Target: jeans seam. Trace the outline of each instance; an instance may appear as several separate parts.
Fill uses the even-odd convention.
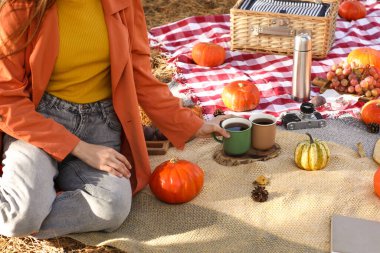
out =
[[[117,131],[121,131],[122,128],[119,121],[117,116],[115,112],[113,110],[108,112],[104,112],[105,116],[105,124],[112,130]]]
[[[106,201],[109,201],[109,199],[103,198],[105,197],[101,195],[103,194],[99,194],[98,192],[100,189],[109,192],[111,192],[111,190],[105,188],[98,185],[95,186],[94,184],[86,183],[83,190],[92,196],[92,197]]]
[[[121,127],[120,125],[116,125],[115,123],[115,125],[111,122],[113,121],[109,119],[106,123],[109,128],[114,131],[121,131]]]
[[[80,175],[80,169],[79,169],[76,167],[74,167],[74,169],[75,173],[78,177],[83,183],[83,185],[88,184],[89,180],[84,176]]]
[[[84,176],[80,175],[80,168],[79,170],[76,166],[72,166],[77,177],[82,181],[83,185],[88,183],[89,182],[87,178]],[[61,168],[66,169],[68,168],[64,168],[67,166],[65,165],[69,165],[65,162],[62,162],[61,167]]]
[[[79,132],[82,120],[82,118],[80,114],[74,113],[72,112],[74,120],[75,126],[73,128],[72,133],[76,135],[78,135],[78,131]]]
[[[65,194],[62,194],[56,197],[56,201],[61,201],[75,196],[79,194],[81,192],[79,191],[65,191]],[[84,190],[82,189],[77,189],[80,190]]]

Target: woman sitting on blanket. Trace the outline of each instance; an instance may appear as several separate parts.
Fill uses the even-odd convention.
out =
[[[32,235],[38,238],[48,238],[73,233],[92,231],[113,231],[121,225],[130,212],[132,195],[147,185],[151,171],[142,128],[138,105],[142,107],[146,113],[176,148],[183,148],[186,141],[195,136],[205,136],[214,131],[228,138],[228,134],[218,126],[224,115],[206,123],[197,117],[191,110],[180,107],[178,98],[173,97],[166,84],[160,83],[151,74],[147,32],[141,0],[0,0],[0,138],[3,155],[3,174],[0,180],[0,234],[6,236],[23,236]]]

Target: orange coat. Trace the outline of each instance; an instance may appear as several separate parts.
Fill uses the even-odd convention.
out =
[[[150,52],[144,15],[140,0],[102,0],[103,9],[109,37],[112,87],[113,101],[115,110],[123,126],[122,147],[121,151],[131,162],[133,168],[131,182],[134,193],[142,189],[148,182],[151,171],[142,128],[138,105],[142,107],[149,117],[176,148],[183,148],[187,140],[191,138],[203,123],[191,110],[180,107],[178,98],[173,97],[166,84],[161,83],[151,74],[150,59]],[[25,50],[0,61],[0,142],[2,138],[2,132],[37,146],[59,161],[63,160],[73,149],[80,140],[58,123],[39,114],[35,110],[48,84],[57,56],[59,44],[59,34],[57,8],[54,4],[46,13],[42,24],[36,36]],[[29,15],[31,4],[20,1],[23,10],[15,12],[9,12],[9,6],[4,7],[3,14],[0,18],[0,37],[4,38],[8,34],[24,19]],[[21,39],[20,43],[27,41],[31,37],[32,29]]]

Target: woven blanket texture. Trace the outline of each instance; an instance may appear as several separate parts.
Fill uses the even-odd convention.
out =
[[[177,73],[174,78],[177,83],[181,84],[177,89],[178,95],[184,98],[191,98],[193,102],[198,104],[202,107],[206,118],[210,117],[217,108],[230,112],[224,105],[221,99],[221,94],[225,85],[236,80],[249,80],[256,84],[260,91],[260,103],[255,111],[259,112],[264,111],[277,116],[286,111],[299,109],[300,104],[291,99],[293,58],[290,56],[240,52],[230,50],[230,15],[222,15],[190,17],[180,21],[151,29],[149,35],[151,47],[158,48],[168,56],[169,60],[177,69]],[[380,2],[374,0],[362,1],[366,6],[367,14],[365,18],[350,22],[338,17],[336,24],[335,41],[326,59],[314,59],[312,63],[311,78],[317,77],[325,77],[326,73],[334,63],[341,63],[352,50],[361,47],[369,47],[380,50]],[[221,45],[226,49],[226,59],[224,64],[211,68],[199,66],[193,63],[191,56],[191,48],[200,41],[211,42]],[[322,112],[325,117],[335,118],[343,114],[349,113],[353,116],[359,117],[359,111],[364,103],[356,102],[339,109],[331,108],[323,108]],[[313,87],[311,96],[318,95],[319,88]],[[248,117],[251,112],[242,112],[237,114]]]
[[[134,197],[131,213],[120,229],[112,233],[87,233],[70,236],[84,243],[92,245],[111,245],[130,253],[141,252],[285,252],[330,252],[330,223],[332,214],[337,214],[372,220],[380,220],[380,200],[373,192],[373,176],[377,166],[370,158],[359,158],[357,151],[332,142],[328,142],[331,152],[331,159],[327,167],[323,170],[311,172],[298,169],[293,162],[294,150],[298,142],[307,139],[306,135],[278,129],[276,140],[282,148],[282,153],[276,158],[266,161],[231,167],[222,166],[212,160],[212,153],[222,145],[210,138],[196,139],[188,143],[183,151],[170,148],[165,156],[150,156],[152,168],[174,156],[198,164],[205,172],[205,182],[202,192],[191,202],[179,205],[171,205],[160,202],[152,194],[148,187]],[[261,203],[252,201],[251,193],[254,187],[252,183],[260,174],[270,178],[268,201]]]

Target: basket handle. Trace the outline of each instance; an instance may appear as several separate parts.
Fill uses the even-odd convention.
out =
[[[251,27],[252,35],[257,36],[263,34],[268,35],[289,36],[295,36],[296,32],[296,30],[290,28],[289,26],[290,22],[289,19],[283,18],[279,18],[277,19],[272,19],[271,21],[271,25],[273,26],[266,26],[254,25]]]

